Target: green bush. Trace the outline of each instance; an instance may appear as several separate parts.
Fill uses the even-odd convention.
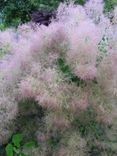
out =
[[[105,11],[109,11],[113,9],[116,4],[117,6],[117,0],[104,0],[105,2]]]
[[[59,4],[61,2],[65,0],[24,0],[26,1],[22,0],[3,0],[3,2],[1,2],[0,11],[2,14],[3,23],[5,23],[5,26],[16,26],[20,24],[20,23],[24,23],[30,20],[31,16],[31,13],[34,11],[38,10],[39,8],[41,9],[45,9],[52,10],[56,8]],[[83,3],[87,0],[75,0],[75,2],[81,4],[85,4]]]
[[[24,23],[30,20],[31,18],[31,13],[34,11],[38,10],[39,8],[42,9],[47,9],[51,10],[56,8],[59,4],[61,2],[65,0],[24,0],[26,1],[22,0],[2,0],[4,1],[0,2],[0,11],[2,16],[0,18],[2,18],[4,23],[5,27],[12,26],[16,26],[20,24],[20,23]],[[111,10],[114,6],[115,5],[117,4],[117,0],[105,0],[105,10],[107,11]],[[78,3],[82,5],[84,4],[86,0],[75,0],[75,3]]]
[[[17,0],[19,1],[15,0],[7,0],[3,2],[2,1],[0,8],[1,13],[2,11],[2,17],[3,21],[6,25],[7,26],[16,26],[20,23],[22,22],[23,23],[30,20],[30,16],[32,11],[38,10],[38,8],[45,8],[52,9],[52,8],[57,6],[60,1],[61,0],[45,0],[47,1],[41,0]]]

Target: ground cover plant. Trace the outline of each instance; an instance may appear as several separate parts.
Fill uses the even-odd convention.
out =
[[[25,138],[24,142],[27,142],[29,139],[36,140],[37,144],[36,148],[24,149],[23,153],[27,155],[40,156],[117,156],[117,6],[109,13],[105,14],[103,13],[104,3],[102,0],[90,0],[83,6],[74,4],[73,2],[60,4],[57,10],[56,19],[52,19],[51,23],[48,27],[43,25],[37,25],[33,23],[29,23],[21,25],[17,29],[9,29],[0,32],[0,115],[0,146],[5,147],[10,143],[12,135],[15,133],[21,133]],[[2,156],[6,155],[5,151],[2,151]]]

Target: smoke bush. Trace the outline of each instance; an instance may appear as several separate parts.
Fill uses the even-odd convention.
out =
[[[103,14],[103,2],[100,0],[89,0],[84,7],[78,6],[72,3],[68,4],[65,3],[60,5],[57,11],[57,18],[53,20],[48,27],[41,25],[40,26],[28,24],[22,25],[18,27],[17,31],[10,31],[1,32],[0,41],[0,47],[9,43],[9,55],[7,54],[1,59],[0,64],[0,124],[0,144],[3,144],[7,139],[11,133],[11,129],[5,127],[9,127],[18,114],[18,103],[23,99],[32,98],[43,108],[47,111],[44,118],[45,128],[43,136],[44,141],[56,136],[59,129],[60,136],[64,134],[68,135],[68,138],[63,137],[63,141],[58,141],[61,145],[57,152],[58,155],[87,155],[86,144],[90,142],[89,134],[83,138],[80,133],[81,131],[73,126],[74,121],[79,118],[80,127],[87,125],[87,113],[95,114],[93,118],[90,122],[95,125],[102,124],[105,126],[116,126],[117,110],[116,102],[117,96],[117,49],[117,27],[116,22],[111,22],[109,18]],[[60,70],[58,61],[61,59],[64,60],[65,67],[61,70]],[[113,13],[116,21],[116,7]],[[43,148],[45,153],[45,146],[49,149],[47,143]],[[86,116],[82,120],[82,113]],[[89,129],[93,130],[89,123]],[[76,129],[79,133],[74,132]],[[37,136],[38,140],[41,137]],[[99,138],[94,138],[99,141]],[[69,134],[72,132],[73,136]],[[66,145],[66,138],[68,140]],[[69,133],[65,131],[68,130]]]

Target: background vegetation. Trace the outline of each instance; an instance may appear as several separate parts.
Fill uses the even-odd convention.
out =
[[[0,9],[2,22],[3,22],[5,27],[12,26],[16,26],[22,23],[24,23],[30,20],[31,18],[31,13],[39,9],[43,9],[52,10],[56,9],[60,2],[63,2],[63,0],[24,0],[26,1],[22,0],[4,0],[0,2]],[[75,2],[80,4],[84,4],[85,0],[76,0]],[[2,29],[3,27],[3,25],[0,26]]]
[[[43,9],[52,10],[56,9],[60,2],[62,2],[65,0],[24,0],[26,1],[22,0],[1,0],[0,3],[0,24],[0,29],[4,30],[4,27],[15,26],[15,27],[22,23],[24,23],[28,21],[30,21],[31,17],[31,13],[39,9]],[[117,0],[105,0],[105,9],[106,11],[110,11],[114,6],[115,5],[117,4]],[[76,3],[83,5],[84,4],[86,0],[75,0],[75,4]]]

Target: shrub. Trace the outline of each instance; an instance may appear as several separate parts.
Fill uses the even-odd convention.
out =
[[[117,96],[117,52],[117,48],[116,44],[117,40],[117,24],[115,19],[112,23],[108,17],[103,14],[103,4],[102,0],[91,0],[83,6],[72,4],[63,3],[58,7],[57,14],[57,18],[52,20],[51,24],[47,27],[43,25],[28,24],[20,25],[16,32],[10,34],[13,39],[10,45],[9,55],[7,54],[1,59],[0,68],[0,112],[0,121],[1,125],[0,134],[0,143],[5,144],[13,131],[14,119],[18,124],[18,116],[27,115],[36,111],[32,106],[32,102],[27,102],[28,107],[27,112],[21,108],[21,101],[27,99],[33,99],[36,106],[44,110],[43,117],[41,119],[35,117],[32,124],[32,120],[26,121],[29,123],[34,126],[33,131],[33,135],[37,138],[39,147],[31,151],[32,155],[59,155],[57,156],[66,155],[81,155],[85,156],[95,154],[99,156],[110,155],[114,156],[117,152],[116,146],[117,142],[116,138],[117,112],[116,100]],[[117,19],[116,7],[113,13],[113,18]]]
[[[49,10],[54,8],[57,7],[57,6],[60,1],[61,0],[52,1],[54,0],[45,0],[47,1],[41,0],[17,0],[19,1],[13,0],[6,0],[2,2],[0,9],[2,13],[3,18],[2,16],[3,22],[4,22],[6,26],[18,26],[18,24],[23,23],[24,23],[30,20],[31,16],[31,13],[34,11],[38,10],[40,8],[44,8],[49,9]]]
[[[1,15],[0,13],[0,18],[1,18],[3,23],[0,27],[2,27],[3,30],[3,24],[4,26],[4,27],[13,26],[17,27],[20,23],[24,23],[31,20],[31,14],[39,9],[50,10],[55,10],[58,6],[60,2],[63,2],[63,0],[31,0],[24,0],[26,1],[20,0],[19,1],[13,0],[3,0],[1,3],[0,9]],[[105,12],[107,12],[113,9],[116,4],[117,4],[116,0],[105,0]],[[87,0],[74,0],[75,4],[77,4],[84,5]]]
[[[115,0],[110,0],[112,1],[108,0],[105,0],[105,11],[109,11],[113,9],[116,4],[117,6],[117,1]]]

